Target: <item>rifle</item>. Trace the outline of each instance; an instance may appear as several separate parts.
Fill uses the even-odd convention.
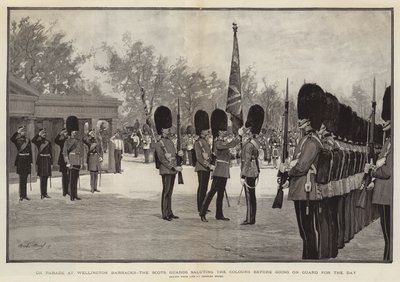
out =
[[[178,97],[178,101],[177,118],[177,151],[179,152],[181,149],[181,140],[180,129],[181,125],[180,120],[180,101]],[[184,184],[183,180],[182,171],[178,172],[178,184]],[[183,159],[181,156],[177,155],[176,159],[177,161],[177,165],[180,166],[183,164]]]
[[[281,161],[285,163],[288,156],[288,122],[289,100],[288,79],[287,77],[286,90],[286,97],[285,102],[283,134],[282,155]],[[287,172],[283,173],[279,170],[278,171],[277,177],[278,189],[277,194],[275,198],[273,203],[272,208],[282,208],[283,200],[283,185],[288,179],[288,174]]]

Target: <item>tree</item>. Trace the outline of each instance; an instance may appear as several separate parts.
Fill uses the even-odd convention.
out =
[[[168,75],[167,58],[160,56],[156,57],[154,53],[154,47],[145,45],[140,41],[133,41],[130,33],[125,33],[122,38],[123,48],[121,56],[115,48],[104,43],[101,49],[107,54],[107,60],[106,64],[102,66],[99,65],[94,68],[106,74],[111,78],[111,83],[115,92],[123,94],[124,100],[122,113],[124,121],[132,124],[139,117],[145,117],[145,111],[151,116],[154,106],[161,103],[161,97],[164,103],[165,96],[168,92],[166,80]]]
[[[73,47],[73,41],[65,41],[65,34],[62,32],[54,32],[53,30],[57,23],[54,23],[48,28],[41,24],[40,20],[32,23],[29,17],[24,17],[18,23],[12,20],[10,31],[9,56],[9,71],[14,75],[24,80],[36,88],[40,93],[47,94],[59,94],[63,95],[74,94],[82,94],[75,88],[77,83],[81,78],[81,73],[79,68],[90,56],[90,54],[76,54]]]

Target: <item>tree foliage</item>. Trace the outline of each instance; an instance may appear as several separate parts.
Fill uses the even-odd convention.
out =
[[[82,94],[81,90],[87,87],[78,88],[87,82],[81,79],[81,74],[79,67],[91,56],[88,54],[84,55],[75,53],[73,46],[73,42],[65,40],[65,33],[61,32],[56,32],[53,30],[57,23],[54,23],[47,29],[40,21],[32,22],[29,17],[21,18],[19,22],[12,21],[10,26],[9,57],[9,71],[15,76],[24,80],[36,88],[40,93],[47,94],[58,94],[62,95],[75,94]]]

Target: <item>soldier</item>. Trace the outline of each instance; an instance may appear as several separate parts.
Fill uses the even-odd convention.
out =
[[[157,134],[161,136],[160,140],[155,144],[156,160],[156,165],[159,169],[159,172],[162,178],[162,182],[163,186],[161,203],[162,219],[169,221],[176,219],[180,218],[172,213],[171,201],[176,173],[182,171],[182,167],[178,166],[177,167],[175,146],[169,137],[172,124],[172,115],[170,109],[164,106],[159,106],[154,113],[154,120],[157,132]],[[178,152],[181,156],[183,152]]]
[[[99,170],[101,174],[101,163],[103,160],[103,151],[100,143],[95,136],[94,130],[89,130],[88,135],[83,138],[83,142],[88,146],[87,161],[88,169],[90,172],[90,177],[91,191],[92,193],[101,191],[97,189],[98,176]]]
[[[320,137],[323,147],[328,153],[320,156],[317,169],[317,182],[323,198],[320,204],[320,208],[318,216],[318,223],[320,231],[321,248],[319,258],[327,258],[336,257],[338,253],[338,240],[337,201],[337,197],[333,197],[336,183],[331,176],[333,167],[333,150],[337,147],[332,135],[332,132],[336,132],[337,122],[339,110],[339,103],[336,97],[329,93],[325,93],[325,110],[323,114],[323,119],[321,127],[318,133]]]
[[[199,185],[197,192],[197,208],[200,213],[201,206],[206,196],[211,171],[215,168],[211,163],[211,155],[212,155],[210,146],[207,141],[207,138],[210,133],[210,126],[208,113],[202,110],[198,110],[195,115],[195,127],[196,133],[199,137],[194,144],[194,148],[196,156],[195,172],[197,172]]]
[[[248,138],[244,141],[241,153],[241,177],[242,185],[244,185],[247,209],[246,218],[241,225],[253,225],[256,221],[256,199],[255,190],[260,172],[259,157],[259,152],[261,148],[261,145],[258,139],[258,134],[260,133],[264,118],[264,109],[258,105],[254,105],[250,107],[247,118],[244,131]]]
[[[81,166],[81,144],[78,138],[79,124],[78,118],[75,116],[69,116],[66,121],[66,126],[69,137],[64,143],[63,154],[66,165],[69,170],[69,181],[70,201],[78,200],[82,200],[77,196],[77,188],[79,173]]]
[[[140,139],[138,135],[136,130],[134,130],[131,136],[133,146],[134,156],[136,159],[138,156],[138,148],[140,144]]]
[[[319,153],[322,148],[322,144],[316,132],[321,126],[321,115],[323,111],[323,91],[317,84],[304,84],[301,88],[298,95],[298,110],[299,128],[305,132],[304,136],[296,147],[293,160],[288,167],[285,163],[281,163],[280,168],[281,172],[287,171],[290,178],[289,187],[288,200],[293,200],[300,234],[303,241],[303,250],[302,259],[319,259],[318,249],[319,251],[319,233],[315,224],[319,206],[318,204],[321,196],[317,189],[315,181],[316,167],[318,160]]]
[[[18,151],[15,161],[16,171],[19,176],[19,197],[20,201],[27,200],[31,200],[27,196],[27,180],[28,176],[31,172],[32,156],[31,142],[27,136],[26,138],[26,129],[24,126],[20,126],[17,131],[10,139],[11,142],[14,143]]]
[[[186,133],[186,127],[182,125],[180,129],[181,147],[182,152],[183,150],[183,165],[186,165],[187,163],[188,154],[187,149],[188,137]]]
[[[47,186],[48,178],[51,177],[52,159],[52,149],[50,141],[46,140],[46,132],[45,128],[41,128],[36,136],[32,139],[32,143],[35,144],[38,150],[38,154],[36,162],[37,166],[37,174],[40,178],[41,198],[42,199],[46,198],[50,198],[47,193]]]
[[[371,176],[375,178],[375,184],[373,194],[372,203],[377,205],[379,212],[381,225],[385,243],[383,260],[387,262],[392,262],[392,236],[391,238],[392,230],[391,226],[392,216],[391,208],[393,197],[393,156],[391,130],[391,86],[386,88],[383,100],[382,112],[381,116],[384,121],[383,130],[387,136],[375,166],[366,163],[364,171],[368,173],[372,167]]]
[[[115,169],[115,173],[117,173],[121,174],[121,161],[123,157],[124,151],[124,143],[122,138],[121,137],[121,133],[118,129],[115,134],[110,138],[110,140],[114,145],[114,151]]]
[[[150,148],[151,142],[151,132],[150,128],[148,124],[144,124],[142,134],[143,132],[142,140],[145,163],[149,163]]]
[[[213,179],[210,191],[208,193],[203,203],[199,214],[202,221],[207,223],[206,215],[209,205],[214,195],[218,192],[216,208],[216,220],[228,220],[230,219],[223,216],[223,201],[226,183],[228,178],[230,177],[229,171],[230,167],[230,154],[229,149],[237,145],[240,141],[240,137],[238,136],[232,141],[228,143],[225,139],[227,134],[227,115],[222,109],[215,109],[211,116],[211,121],[212,135],[215,137],[213,149],[213,153],[216,159],[215,168],[213,174]]]
[[[68,133],[66,128],[63,128],[60,133],[56,136],[55,141],[56,144],[60,146],[60,151],[58,160],[59,170],[62,174],[62,188],[63,196],[64,196],[70,193],[68,189],[69,182],[68,171],[65,160],[64,161],[63,150],[65,141],[68,137]]]
[[[187,147],[188,161],[190,166],[193,166],[192,153],[193,148],[194,150],[195,134],[195,130],[193,126],[192,125],[188,125],[190,126],[187,126]]]

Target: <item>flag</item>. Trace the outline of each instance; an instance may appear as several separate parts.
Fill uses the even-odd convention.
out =
[[[237,27],[236,23],[233,23],[233,29],[234,33],[233,42],[233,50],[232,55],[231,68],[229,80],[229,85],[227,99],[226,112],[230,114],[232,123],[232,131],[236,134],[238,130],[243,124],[242,104],[241,89],[240,65],[239,52],[237,37]]]

